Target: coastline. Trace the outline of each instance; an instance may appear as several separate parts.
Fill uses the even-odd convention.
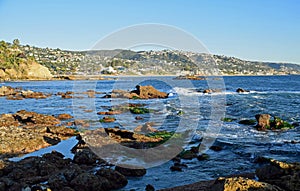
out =
[[[0,79],[0,83],[11,82],[19,82],[38,81],[75,81],[86,80],[91,81],[110,80],[115,80],[120,77],[173,77],[175,78],[180,76],[174,75],[169,74],[171,75],[165,74],[167,75],[86,75],[88,76],[77,75],[63,76],[50,78],[44,79],[40,78],[24,79],[16,79],[4,80]],[[202,75],[204,76],[199,75],[191,76],[192,77],[238,77],[258,77],[269,76],[267,77],[276,76],[300,76],[300,74],[290,74],[270,75],[239,75],[241,74],[235,75],[231,75],[225,74],[227,75]],[[180,80],[194,80],[192,79],[177,79]]]

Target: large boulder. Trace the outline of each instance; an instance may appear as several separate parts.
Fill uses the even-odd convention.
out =
[[[272,159],[273,160],[269,160],[269,164],[260,168],[256,169],[256,174],[260,181],[266,182],[270,184],[276,185],[282,188],[287,191],[293,191],[300,190],[300,183],[299,179],[300,175],[300,164],[298,163],[293,163],[291,164],[274,160]]]
[[[284,190],[276,186],[268,184],[268,183],[259,182],[255,180],[250,179],[241,177],[234,177],[230,178],[218,178],[213,185],[212,184],[211,190],[216,191],[250,191],[248,190],[255,191],[284,191]]]
[[[107,95],[106,95],[102,98],[119,98],[136,99],[151,99],[162,98],[166,98],[168,97],[167,93],[159,91],[152,86],[145,86],[137,85],[135,90],[129,92],[124,90],[113,90],[111,94]]]
[[[134,166],[126,165],[126,167],[116,166],[115,170],[124,175],[124,176],[137,177],[144,176],[146,173],[146,169],[142,168],[144,167]]]
[[[136,88],[136,90],[131,91],[131,93],[135,93],[140,97],[138,98],[145,99],[162,98],[167,98],[168,96],[165,92],[161,92],[156,89],[152,86],[143,86],[137,85]]]
[[[268,114],[258,114],[256,115],[255,116],[255,117],[257,121],[257,128],[262,130],[266,129],[270,127],[270,120],[271,116]]]
[[[96,175],[106,178],[110,183],[110,185],[109,189],[119,189],[127,185],[128,181],[126,177],[120,173],[111,169],[101,169],[96,172]]]
[[[70,183],[70,184],[75,190],[82,191],[103,191],[108,190],[110,182],[109,184],[109,182],[106,178],[97,176],[92,173],[90,173],[84,172],[86,173],[82,173],[73,179]]]

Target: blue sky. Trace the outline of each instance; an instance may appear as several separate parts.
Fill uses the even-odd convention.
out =
[[[28,44],[37,46],[75,50],[86,50],[91,48],[98,40],[119,29],[130,25],[146,23],[156,23],[172,25],[180,28],[190,33],[202,41],[211,53],[238,57],[244,59],[253,60],[287,62],[300,63],[300,1],[296,0],[183,0],[110,0],[104,1],[78,0],[0,0],[0,40],[11,41],[16,38],[20,39],[22,44]]]

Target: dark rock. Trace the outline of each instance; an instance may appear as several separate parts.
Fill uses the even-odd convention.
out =
[[[0,191],[6,191],[6,186],[4,182],[0,182]]]
[[[300,184],[299,180],[300,174],[300,164],[298,163],[291,163],[291,164],[278,161],[274,160],[270,160],[270,161],[269,165],[264,166],[256,170],[256,174],[260,181],[261,181],[278,186],[283,189],[289,191],[300,190]]]
[[[208,160],[209,159],[209,155],[205,154],[200,154],[202,155],[197,156],[197,158],[199,161]]]
[[[246,93],[250,91],[240,88],[239,88],[235,91],[238,93]]]
[[[256,123],[256,121],[251,119],[247,119],[239,121],[239,124],[248,125],[255,125]]]
[[[96,175],[106,178],[110,183],[110,189],[119,189],[127,185],[128,182],[125,176],[118,172],[111,169],[101,169],[96,172]]]
[[[211,150],[216,151],[217,151],[217,152],[222,150],[222,147],[214,145],[210,147]]]
[[[131,166],[127,165],[125,169],[125,167],[117,166],[116,166],[115,170],[126,176],[137,177],[144,176],[146,173],[146,169],[142,168],[144,167],[135,166]]]
[[[151,184],[147,184],[145,190],[146,191],[155,191],[154,185],[153,187]]]
[[[136,116],[135,119],[138,120],[143,120],[143,117],[139,116]]]
[[[172,171],[182,171],[182,168],[179,166],[171,166],[170,169]]]
[[[79,164],[96,164],[96,162],[99,158],[98,156],[89,149],[84,149],[80,151],[78,151],[76,152],[73,159],[73,162]]]
[[[193,152],[190,150],[186,150],[180,153],[180,158],[183,159],[192,160],[192,159],[197,157],[197,154]]]
[[[99,178],[99,177],[91,173],[83,173],[79,175],[70,182],[70,184],[74,189],[80,191],[102,191],[109,190],[106,188],[110,188],[110,185],[107,179],[103,177]]]

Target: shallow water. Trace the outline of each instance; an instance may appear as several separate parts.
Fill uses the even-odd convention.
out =
[[[0,113],[14,113],[22,109],[45,114],[56,115],[63,113],[69,113],[77,118],[91,120],[91,128],[110,127],[119,126],[124,129],[133,129],[137,126],[149,121],[157,123],[154,127],[160,130],[179,131],[192,130],[192,134],[186,141],[185,147],[193,146],[187,143],[192,140],[196,143],[202,137],[214,139],[214,144],[222,146],[223,150],[219,152],[209,150],[205,152],[210,155],[210,159],[206,161],[190,160],[184,160],[183,163],[187,164],[189,168],[183,168],[183,172],[171,172],[169,168],[174,163],[168,162],[148,169],[146,176],[139,178],[130,178],[129,183],[123,190],[128,190],[132,189],[143,190],[147,184],[151,184],[157,189],[171,187],[231,174],[253,172],[257,166],[253,161],[256,156],[263,156],[288,161],[300,161],[300,144],[285,143],[293,140],[300,141],[299,127],[289,131],[267,132],[258,132],[253,127],[237,124],[240,119],[253,119],[257,113],[269,113],[274,116],[278,116],[289,122],[300,122],[300,76],[292,76],[268,76],[246,77],[225,77],[221,80],[215,81],[197,81],[175,80],[171,77],[122,77],[115,81],[50,81],[28,82],[9,82],[0,84],[36,91],[51,93],[70,91],[81,92],[91,89],[101,92],[109,92],[114,89],[132,90],[138,83],[143,85],[150,84],[161,91],[172,93],[170,98],[157,100],[102,99],[103,94],[97,94],[96,98],[72,99],[63,99],[59,96],[52,96],[44,100],[27,99],[23,100],[7,100],[1,96],[0,101]],[[99,111],[105,111],[109,107],[127,102],[134,103],[144,103],[155,112],[149,114],[141,114],[144,120],[136,121],[134,115],[130,113],[115,116],[117,122],[108,124],[101,124],[97,121],[102,117],[95,114]],[[225,89],[220,93],[206,94],[200,93],[207,88]],[[236,121],[222,123],[220,118],[224,116],[237,119]],[[252,90],[248,93],[239,94],[234,91],[238,88]],[[181,109],[185,113],[182,115],[176,115]],[[93,110],[93,112],[87,112],[83,110]]]

